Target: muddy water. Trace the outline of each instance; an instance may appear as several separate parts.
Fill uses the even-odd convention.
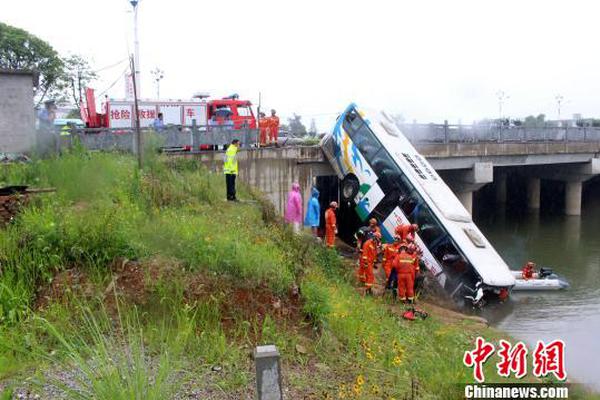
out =
[[[565,341],[567,370],[570,377],[600,391],[600,196],[598,192],[586,193],[582,217],[568,217],[557,214],[539,214],[523,213],[516,210],[497,207],[485,207],[474,217],[477,224],[511,267],[515,269],[528,260],[534,260],[540,266],[551,266],[556,273],[567,278],[571,285],[568,291],[514,293],[510,304],[505,307],[487,310],[485,315],[493,325],[534,346],[537,340],[551,341],[558,338]]]

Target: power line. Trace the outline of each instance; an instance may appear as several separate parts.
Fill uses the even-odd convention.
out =
[[[98,95],[99,97],[103,95],[115,85],[123,76],[129,69],[129,66],[127,66],[123,72],[119,74],[119,75],[115,81],[107,88]]]
[[[124,62],[127,61],[127,58],[125,58],[115,63],[102,68],[98,69],[93,72],[97,73],[108,69],[115,67]]]

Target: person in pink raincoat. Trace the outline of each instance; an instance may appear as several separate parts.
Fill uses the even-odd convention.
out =
[[[287,203],[285,213],[285,221],[291,224],[294,232],[299,234],[302,221],[303,212],[302,208],[302,197],[300,193],[300,187],[298,183],[293,183],[291,191],[288,194]]]

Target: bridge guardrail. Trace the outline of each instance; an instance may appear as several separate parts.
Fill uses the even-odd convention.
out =
[[[399,129],[414,143],[453,143],[506,142],[595,142],[600,141],[600,128],[594,127],[530,127],[518,126],[504,127],[488,125],[462,125],[440,124],[402,124]]]
[[[136,134],[135,129],[127,128],[72,128],[64,132],[60,129],[43,129],[37,131],[37,149],[42,152],[57,151],[72,146],[76,136],[84,147],[93,150],[115,150],[136,152]],[[170,148],[181,148],[188,147],[197,151],[201,145],[221,146],[230,143],[234,139],[239,139],[243,147],[249,147],[257,143],[259,130],[246,128],[240,129],[230,129],[206,126],[185,127],[181,126],[168,126],[157,130],[150,128],[141,128],[141,134],[145,137],[155,136],[159,138],[161,147]]]

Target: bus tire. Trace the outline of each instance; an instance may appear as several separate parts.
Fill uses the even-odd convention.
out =
[[[355,198],[358,193],[360,186],[358,179],[355,175],[351,174],[345,176],[341,183],[341,196],[344,201],[351,201]]]

